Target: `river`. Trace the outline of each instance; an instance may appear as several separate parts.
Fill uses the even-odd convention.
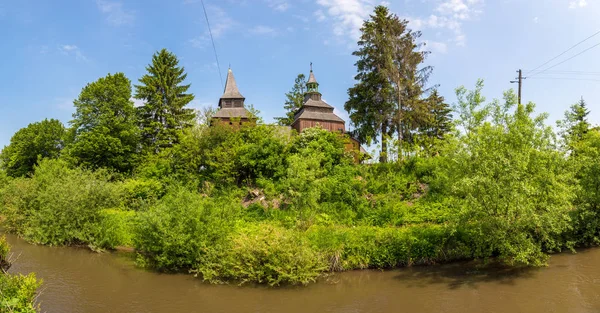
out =
[[[529,269],[483,268],[470,263],[459,263],[435,266],[407,268],[387,271],[360,271],[338,274],[306,287],[271,288],[260,286],[209,285],[188,275],[170,275],[139,270],[127,255],[110,253],[99,254],[83,249],[31,245],[11,235],[6,235],[18,260],[9,271],[24,273],[35,272],[44,282],[39,300],[43,312],[51,313],[160,312],[225,312],[288,313],[327,312],[344,313],[367,312],[459,312],[463,313],[486,312],[600,312],[600,249],[588,249],[575,254],[554,255],[546,268]]]

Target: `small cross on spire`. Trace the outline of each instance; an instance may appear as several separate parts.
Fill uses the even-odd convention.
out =
[[[310,70],[312,73],[313,69],[313,64],[314,63],[310,62]]]

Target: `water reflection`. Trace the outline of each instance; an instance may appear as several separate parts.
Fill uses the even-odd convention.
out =
[[[45,281],[44,291],[40,297],[43,312],[85,313],[124,312],[226,312],[293,313],[322,312],[344,313],[355,312],[458,312],[462,313],[497,312],[600,312],[600,249],[589,249],[575,255],[565,254],[553,256],[547,268],[508,268],[495,265],[483,267],[471,262],[425,267],[417,267],[388,271],[356,271],[335,275],[307,287],[270,288],[263,286],[208,285],[188,275],[172,275],[149,272],[135,268],[132,258],[122,255],[92,253],[86,249],[56,248],[30,245],[12,236],[7,236],[16,254],[21,254],[11,271],[26,273],[34,271]]]

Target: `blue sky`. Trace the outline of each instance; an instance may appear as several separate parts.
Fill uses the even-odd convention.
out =
[[[440,85],[440,90],[450,103],[455,102],[454,89],[459,85],[473,86],[478,78],[485,78],[487,99],[501,97],[503,91],[516,86],[509,83],[518,68],[533,69],[583,39],[600,30],[600,0],[388,0],[384,2],[377,0],[205,0],[215,39],[223,78],[230,63],[247,104],[254,104],[268,123],[283,113],[284,95],[291,87],[297,73],[307,73],[312,62],[325,100],[342,111],[355,73],[353,52],[361,23],[376,4],[385,3],[396,14],[409,20],[411,28],[423,31],[422,39],[432,53],[426,63],[435,67],[430,83]],[[143,0],[0,0],[0,30],[2,41],[0,52],[0,147],[7,145],[14,132],[30,123],[47,118],[57,118],[66,123],[71,119],[73,100],[85,85],[109,73],[124,72],[134,83],[142,75],[154,52],[164,47],[174,52],[186,69],[191,90],[196,96],[193,107],[216,106],[222,88],[200,0],[151,1]],[[563,112],[583,95],[592,110],[590,117],[593,123],[600,123],[600,81],[580,80],[600,78],[588,72],[600,72],[600,46],[556,67],[551,71],[583,71],[588,73],[546,73],[537,76],[557,79],[525,79],[523,95],[524,101],[534,101],[539,112],[549,112],[551,121],[562,118]],[[568,53],[557,62],[600,42],[599,34]]]

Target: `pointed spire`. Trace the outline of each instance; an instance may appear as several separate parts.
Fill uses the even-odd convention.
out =
[[[224,93],[221,98],[222,99],[242,99],[244,98],[239,91],[237,85],[235,78],[231,69],[229,67],[225,86]]]
[[[308,83],[317,83],[316,79],[313,72],[313,64],[311,61],[310,66],[310,73]]]

